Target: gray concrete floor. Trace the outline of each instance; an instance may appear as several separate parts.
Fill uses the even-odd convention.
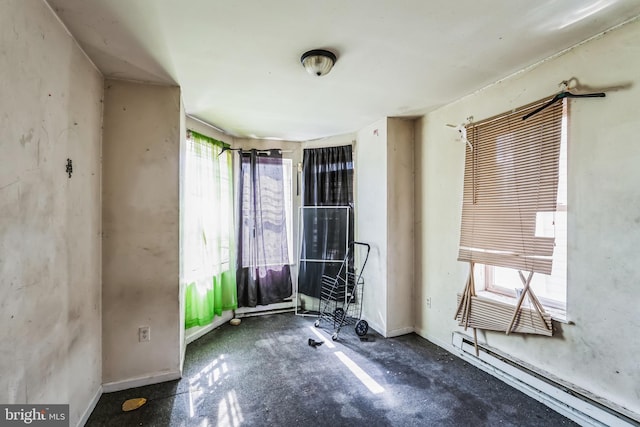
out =
[[[413,426],[574,426],[572,422],[518,391],[414,334],[386,340],[370,330],[367,341],[361,341],[350,326],[342,328],[338,341],[331,342],[332,325],[325,322],[317,330],[313,325],[315,319],[285,313],[244,319],[240,326],[224,325],[188,346],[182,380],[103,395],[88,422],[88,426]],[[384,390],[374,394],[342,361],[351,361]],[[147,397],[147,404],[132,412],[123,413],[120,406],[128,398]],[[320,340],[313,329],[327,337],[329,341],[316,348],[308,346],[308,339]]]

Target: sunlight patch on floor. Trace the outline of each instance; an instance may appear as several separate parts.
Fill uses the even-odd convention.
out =
[[[239,427],[244,421],[243,415],[238,402],[235,390],[232,390],[227,393],[227,396],[220,401],[218,409],[218,417],[217,426],[222,427]]]
[[[189,378],[189,414],[190,418],[195,418],[198,412],[198,407],[203,404],[206,394],[223,383],[229,376],[229,369],[223,353],[196,374]],[[240,409],[234,391],[221,401],[221,406],[224,402],[225,417],[230,421],[226,424],[219,423],[216,425],[227,425],[232,426],[239,425],[236,419],[241,419]],[[208,426],[208,420],[203,420],[203,426]],[[235,400],[227,402],[231,397]]]
[[[342,362],[373,394],[379,394],[384,392],[384,388],[381,386],[370,376],[351,359],[342,352],[338,351],[334,353]]]

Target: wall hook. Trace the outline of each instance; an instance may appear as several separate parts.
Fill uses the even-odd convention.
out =
[[[468,141],[467,136],[467,131],[466,127],[472,123],[473,121],[473,116],[468,116],[466,122],[461,124],[457,126],[452,124],[447,124],[446,126],[453,128],[458,131],[460,136],[460,140],[465,143],[466,143],[470,150],[471,151],[473,151],[473,147],[471,143]]]

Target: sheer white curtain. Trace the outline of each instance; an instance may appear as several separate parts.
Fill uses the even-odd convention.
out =
[[[234,265],[233,200],[232,159],[229,151],[222,152],[224,144],[200,134],[190,131],[188,136],[185,162],[184,202],[182,248],[182,280],[186,288],[185,305],[186,313],[185,328],[210,324],[215,315],[221,315],[223,311],[237,308],[237,302]]]

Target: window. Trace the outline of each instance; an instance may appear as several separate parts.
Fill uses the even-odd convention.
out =
[[[304,295],[320,299],[322,275],[335,277],[347,250],[346,243],[354,240],[354,199],[353,194],[354,166],[352,145],[304,149],[302,173],[302,204],[304,208],[301,212],[300,262],[298,280],[298,295]],[[341,209],[313,209],[313,207],[341,207]]]
[[[291,218],[291,162],[283,162],[280,150],[253,150],[241,151],[238,173],[238,206],[239,220],[237,238],[238,243],[237,258],[237,284],[238,304],[242,307],[252,307],[282,302],[292,294],[292,285],[290,263],[291,242],[290,231],[291,227],[287,222],[287,217]]]
[[[232,264],[234,240],[232,159],[229,151],[222,151],[228,145],[193,131],[187,133],[181,213],[181,281],[184,287],[185,315],[185,327],[203,326],[211,323],[215,315],[222,315],[223,311],[237,308],[235,270]]]
[[[292,193],[293,189],[292,182],[292,159],[287,159],[283,158],[282,161],[284,177],[284,186],[285,188],[284,193],[287,234],[288,256],[290,264],[295,264],[295,259],[293,255],[293,228],[292,205]]]
[[[259,255],[257,265],[262,266],[275,266],[285,264],[294,264],[293,252],[292,193],[292,160],[279,157],[273,158],[262,156],[256,157],[256,164],[252,169],[249,155],[243,155],[240,174],[243,173],[242,213],[243,236],[250,236],[254,239],[259,238],[264,246]],[[252,244],[243,244],[242,249],[243,267],[247,267],[252,263],[251,256]],[[286,238],[286,251],[282,251],[281,239]],[[257,213],[255,203],[259,203],[260,208]]]
[[[185,160],[184,213],[183,230],[184,274],[190,279],[197,277],[207,277],[230,270],[230,249],[233,239],[233,198],[231,178],[231,160],[230,153],[222,153],[223,143],[192,131],[188,134]]]
[[[475,263],[474,280],[476,290],[513,297],[524,287],[520,272],[526,277],[533,272],[530,287],[546,309],[559,310],[562,314],[566,308],[567,210],[567,117],[565,103],[554,104],[526,120],[521,117],[541,106],[539,102],[469,126],[466,132],[474,150],[467,151],[459,260]]]
[[[227,152],[222,155],[218,154],[217,157],[220,177],[219,179],[221,191],[221,196],[218,209],[223,224],[233,224],[232,216],[233,212],[233,199],[231,175],[232,171],[231,152]],[[233,240],[233,231],[230,227],[226,227],[221,230],[220,236],[221,238],[221,260],[224,266],[225,270],[229,269],[230,255],[230,244]]]

